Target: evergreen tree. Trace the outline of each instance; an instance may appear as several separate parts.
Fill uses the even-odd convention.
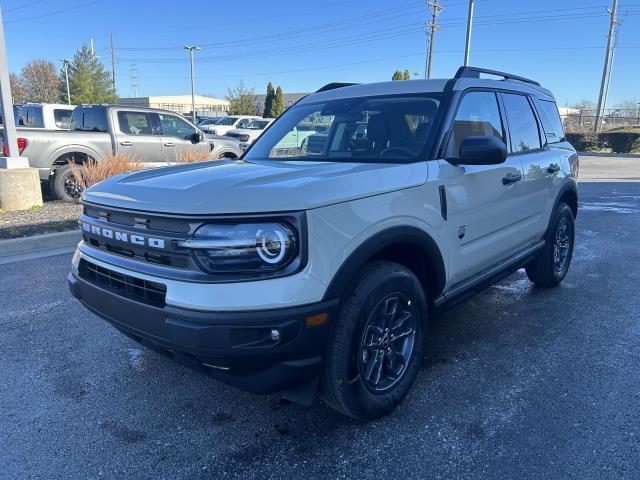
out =
[[[411,77],[410,73],[408,69],[405,69],[403,73],[403,80],[410,80],[411,78]]]
[[[402,73],[400,70],[396,70],[393,75],[392,78],[392,80],[402,80],[403,78]]]
[[[71,99],[71,103],[75,104],[94,103],[114,103],[117,97],[112,90],[111,75],[107,72],[102,64],[96,58],[92,56],[90,50],[85,43],[77,52],[68,67],[69,81]],[[61,91],[64,92],[61,96],[66,98],[65,74],[63,69],[60,74],[60,79]]]
[[[269,82],[267,86],[267,90],[265,100],[263,114],[263,118],[273,118],[273,109],[275,97],[276,94],[271,82]]]
[[[285,110],[285,102],[283,92],[280,86],[277,86],[276,92],[273,104],[273,116],[269,118],[274,118],[282,114]]]

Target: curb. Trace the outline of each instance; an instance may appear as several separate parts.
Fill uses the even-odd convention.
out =
[[[48,234],[4,240],[0,240],[0,259],[5,257],[28,253],[34,253],[41,250],[51,250],[75,247],[77,243],[81,240],[81,235],[80,230],[70,230],[72,231],[59,232]]]
[[[581,157],[585,156],[602,157],[633,158],[640,158],[640,154],[630,153],[614,153],[592,152],[577,152],[578,156]]]

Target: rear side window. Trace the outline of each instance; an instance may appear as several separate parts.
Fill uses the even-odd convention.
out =
[[[542,124],[546,138],[548,143],[556,143],[564,140],[565,136],[561,119],[555,102],[537,99],[536,103],[538,108],[537,108]]]
[[[68,129],[70,128],[71,120],[72,110],[62,109],[54,109],[53,114],[54,112],[54,118],[55,124],[57,128]]]
[[[22,107],[18,116],[18,125],[21,126],[35,128],[44,128],[44,123],[41,109],[36,107]]]
[[[151,117],[148,113],[142,112],[120,111],[117,114],[120,131],[124,134],[129,135],[153,135],[152,123],[151,122]]]
[[[99,108],[77,108],[73,111],[71,123],[71,130],[81,131],[102,132],[108,132],[107,127],[106,112],[104,108],[97,107]]]
[[[530,104],[526,96],[522,95],[503,93],[502,95],[506,112],[507,122],[508,122],[511,142],[511,149],[513,153],[519,153],[542,148],[540,136],[536,119]]]
[[[494,92],[470,92],[463,97],[455,117],[452,128],[451,138],[449,143],[449,147],[447,152],[448,156],[458,156],[462,142],[468,137],[473,136],[494,136],[504,141],[503,128],[496,96]]]

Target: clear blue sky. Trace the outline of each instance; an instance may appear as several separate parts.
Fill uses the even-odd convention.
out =
[[[10,69],[16,71],[33,58],[56,60],[71,56],[80,45],[93,37],[97,54],[110,69],[109,33],[113,33],[116,49],[118,94],[131,96],[130,65],[137,64],[139,95],[190,94],[188,55],[180,46],[189,43],[203,46],[196,54],[196,93],[224,97],[227,89],[241,80],[262,94],[268,81],[281,85],[285,92],[307,92],[333,81],[370,82],[388,80],[396,68],[424,74],[426,37],[423,25],[428,16],[424,0],[331,0],[308,2],[292,1],[211,1],[189,2],[138,0],[2,0]],[[536,1],[476,0],[471,64],[512,72],[537,79],[554,91],[560,105],[597,98],[609,18],[605,10],[612,0],[540,0]],[[608,106],[626,98],[640,101],[640,0],[620,0],[620,14],[628,12],[620,29]],[[467,0],[440,0],[445,9],[438,20],[442,25],[436,36],[433,77],[451,76],[463,60]]]

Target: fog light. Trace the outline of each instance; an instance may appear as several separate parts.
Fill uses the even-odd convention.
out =
[[[280,333],[278,329],[272,329],[270,333],[270,337],[272,341],[277,342],[280,340]]]

